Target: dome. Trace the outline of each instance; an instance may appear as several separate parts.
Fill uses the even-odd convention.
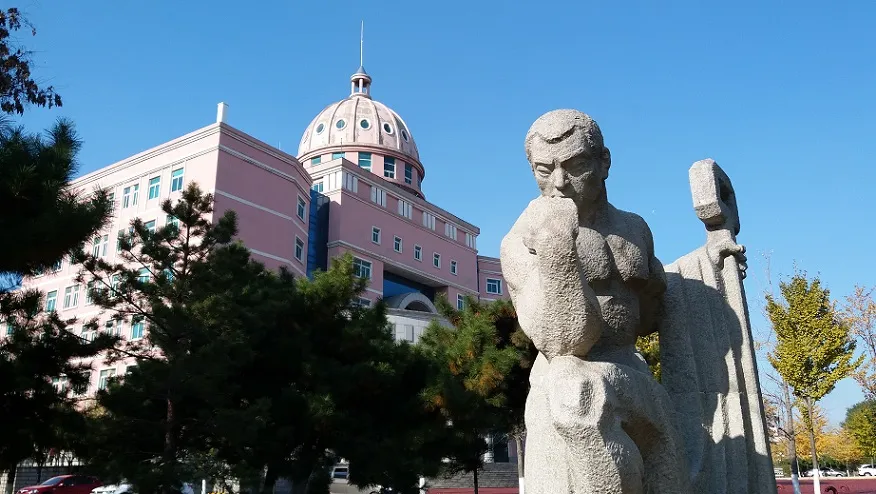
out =
[[[401,117],[389,107],[371,98],[370,90],[371,79],[361,66],[351,78],[352,91],[349,97],[326,107],[310,123],[303,134],[298,151],[298,158],[302,159],[318,150],[341,146],[354,145],[387,151],[394,155],[400,155],[419,165],[419,153],[411,132]]]

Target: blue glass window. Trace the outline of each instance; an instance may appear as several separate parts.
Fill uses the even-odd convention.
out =
[[[405,164],[405,175],[404,179],[406,184],[412,184],[412,180],[413,174],[412,165],[408,164]]]
[[[183,186],[183,180],[184,170],[182,168],[172,171],[171,180],[172,178],[171,187],[171,192],[175,192],[181,190]]]
[[[370,171],[371,169],[371,165],[372,157],[371,153],[359,152],[358,162],[359,166],[364,169]]]

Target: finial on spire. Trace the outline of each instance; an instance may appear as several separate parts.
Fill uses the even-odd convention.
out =
[[[366,72],[364,68],[364,20],[362,20],[360,28],[360,65],[356,72],[351,77],[351,96],[360,96],[370,98],[370,89],[371,79]]]
[[[361,21],[360,34],[360,67],[364,67],[364,56],[363,58],[364,52],[364,20]]]

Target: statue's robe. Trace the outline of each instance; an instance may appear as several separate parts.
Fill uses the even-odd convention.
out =
[[[777,492],[768,441],[745,301],[744,289],[739,280],[736,264],[729,262],[722,270],[715,268],[703,246],[665,267],[667,285],[664,314],[659,331],[662,381],[674,406],[675,427],[686,450],[693,492],[713,494],[768,494]]]

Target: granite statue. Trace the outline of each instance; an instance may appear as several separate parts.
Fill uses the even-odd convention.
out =
[[[764,494],[776,492],[742,280],[746,267],[745,247],[736,243],[739,226],[734,190],[727,176],[713,160],[698,161],[689,171],[695,211],[706,228],[706,244],[665,267],[655,256],[652,233],[641,216],[615,208],[608,202],[606,184],[612,159],[596,121],[576,110],[556,110],[539,117],[526,135],[525,150],[541,195],[529,203],[502,242],[500,262],[521,326],[540,352],[531,372],[531,387],[526,406],[526,494],[592,493],[655,494]],[[662,378],[658,383],[634,345],[638,336],[659,332]]]

